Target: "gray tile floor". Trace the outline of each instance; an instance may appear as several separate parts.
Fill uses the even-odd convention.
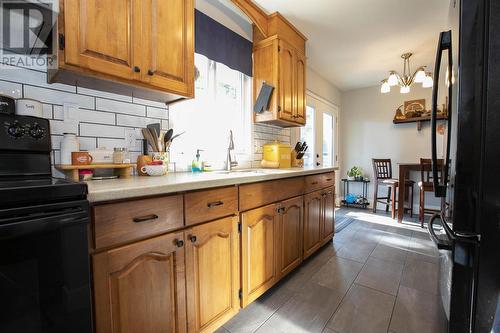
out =
[[[345,333],[349,332],[438,333],[445,332],[445,324],[437,294],[438,254],[425,229],[421,229],[414,219],[406,219],[400,226],[385,213],[373,214],[367,210],[342,210],[336,211],[339,217],[347,216],[354,220],[351,224],[335,235],[333,242],[323,247],[318,253],[307,260],[297,269],[257,300],[244,309],[217,331],[222,333],[259,332],[281,332],[285,333],[306,332]]]

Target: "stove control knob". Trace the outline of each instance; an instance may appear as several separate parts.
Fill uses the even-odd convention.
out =
[[[29,131],[29,135],[33,138],[35,139],[39,139],[43,138],[45,134],[45,130],[37,123],[35,123],[31,128]]]
[[[9,135],[15,138],[20,138],[24,136],[25,134],[25,128],[20,124],[16,121],[8,127],[7,131]]]

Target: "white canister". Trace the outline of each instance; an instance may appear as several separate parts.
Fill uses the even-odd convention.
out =
[[[41,102],[32,99],[28,99],[24,98],[22,99],[18,99],[16,102],[16,114],[19,115],[33,116],[38,117],[42,117],[43,115],[43,106]]]
[[[77,137],[76,134],[72,133],[64,133],[64,136],[61,142],[61,164],[72,164],[72,160],[71,155],[72,152],[78,152],[80,149],[80,145]]]

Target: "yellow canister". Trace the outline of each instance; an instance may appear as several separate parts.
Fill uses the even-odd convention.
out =
[[[279,168],[291,168],[291,145],[275,142],[263,145],[263,159],[262,164],[263,166],[268,165],[278,165]]]

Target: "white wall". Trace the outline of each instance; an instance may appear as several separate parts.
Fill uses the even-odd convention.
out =
[[[395,89],[387,94],[381,94],[378,86],[349,91],[342,94],[342,101],[340,131],[341,175],[345,177],[347,170],[355,165],[360,166],[369,178],[373,179],[371,158],[392,158],[393,178],[398,178],[397,163],[419,163],[420,158],[430,158],[431,154],[430,135],[430,122],[423,123],[421,131],[417,131],[417,124],[413,123],[396,125],[392,123],[396,110],[405,101],[426,98],[426,108],[430,110],[432,89],[424,89],[419,86],[415,85],[409,94],[402,95]],[[416,181],[420,180],[420,172],[411,173],[411,178]],[[415,185],[414,203],[418,205],[418,189]],[[438,144],[438,155],[442,157],[442,140]],[[373,188],[370,183],[369,197],[371,201]],[[430,201],[430,193],[428,203],[434,206],[435,202]]]
[[[328,81],[315,71],[308,67],[307,70],[306,85],[306,89],[321,97],[329,102],[339,106],[341,105],[341,91],[334,85]]]

